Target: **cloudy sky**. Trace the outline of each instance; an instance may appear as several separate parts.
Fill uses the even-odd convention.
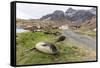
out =
[[[57,5],[50,5],[36,4],[22,3],[17,3],[16,8],[16,14],[17,18],[26,19],[37,19],[43,16],[44,15],[52,13],[56,10],[61,10],[65,12],[67,9],[71,7],[71,8],[75,9],[79,10],[77,9],[82,9],[87,10],[92,8],[90,7],[82,7],[68,6],[63,6],[59,5],[61,6]]]

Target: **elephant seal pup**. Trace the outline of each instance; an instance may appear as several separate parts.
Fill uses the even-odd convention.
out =
[[[36,44],[35,47],[36,49],[44,53],[56,55],[60,53],[59,52],[55,46],[54,44],[47,42],[40,42]]]

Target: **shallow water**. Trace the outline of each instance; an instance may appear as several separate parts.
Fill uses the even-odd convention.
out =
[[[30,30],[26,30],[21,28],[17,28],[16,31],[16,33],[27,32]]]

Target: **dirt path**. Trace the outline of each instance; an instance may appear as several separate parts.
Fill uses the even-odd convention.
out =
[[[78,34],[70,30],[64,30],[64,35],[70,38],[71,38],[76,41],[82,44],[84,44],[89,47],[93,49],[94,50],[96,50],[96,41],[93,39],[88,38],[84,36]]]

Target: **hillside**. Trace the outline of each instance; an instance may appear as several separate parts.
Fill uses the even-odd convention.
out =
[[[64,25],[68,25],[69,29],[73,29],[71,30],[75,29],[73,30],[79,29],[88,30],[92,30],[96,28],[96,10],[97,9],[93,8],[89,10],[78,10],[71,8],[67,9],[64,13],[62,10],[55,10],[53,13],[42,16],[40,19],[30,19],[26,20],[22,19],[17,19],[17,27],[26,28],[35,26],[38,27],[36,26],[43,28],[45,28],[49,26],[52,28],[54,27],[58,28]]]

